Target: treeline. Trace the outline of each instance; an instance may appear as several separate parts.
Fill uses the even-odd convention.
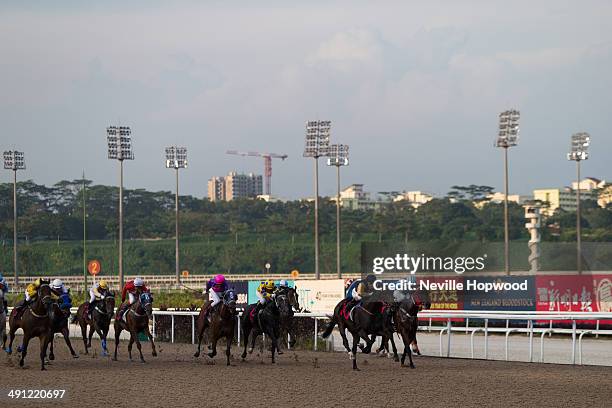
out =
[[[473,194],[456,194],[462,187],[454,186],[447,198],[434,199],[415,210],[407,201],[391,202],[378,211],[343,210],[342,227],[344,237],[348,239],[356,234],[378,234],[378,240],[399,236],[411,241],[428,241],[432,240],[489,242],[503,240],[503,205],[490,203],[479,209],[472,204]],[[18,231],[20,240],[36,241],[47,240],[70,241],[83,239],[83,203],[87,213],[87,238],[91,240],[109,240],[117,237],[118,187],[94,185],[88,180],[60,181],[51,188],[28,181],[18,183]],[[289,237],[310,233],[314,227],[313,204],[307,201],[297,201],[269,203],[262,200],[241,199],[228,202],[215,202],[190,196],[180,196],[180,216],[181,236],[208,239],[225,235],[239,236],[248,233],[263,239],[267,235],[285,234]],[[146,239],[169,238],[174,236],[174,194],[166,191],[152,192],[142,189],[124,191],[124,239]],[[582,227],[584,241],[612,241],[612,208],[601,209],[595,203],[586,201],[583,205]],[[575,239],[575,214],[560,211],[543,223],[542,233],[544,241],[571,241]],[[12,184],[0,184],[0,238],[6,244],[11,242],[13,233]],[[510,202],[510,239],[515,240],[527,239],[523,207]],[[335,233],[335,204],[323,198],[320,207],[320,230],[322,235]],[[470,186],[462,189],[482,191],[489,187],[483,186]],[[85,184],[85,199],[83,202],[83,184]]]

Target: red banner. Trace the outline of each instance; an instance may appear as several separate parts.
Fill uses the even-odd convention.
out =
[[[536,311],[569,312],[612,312],[612,276],[608,275],[545,275],[536,277]],[[612,324],[612,321],[608,320],[600,323]]]

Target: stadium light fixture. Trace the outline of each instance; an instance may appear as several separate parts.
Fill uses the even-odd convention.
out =
[[[348,156],[349,154],[349,146],[344,144],[333,144],[329,146],[327,166],[336,166],[337,184],[336,209],[337,255],[337,260],[336,264],[337,268],[337,277],[342,278],[341,265],[341,245],[340,241],[341,235],[341,224],[340,201],[341,188],[340,183],[340,167],[344,166],[348,166],[349,162]]]
[[[18,263],[17,259],[18,253],[17,248],[18,244],[17,237],[17,182],[17,171],[26,169],[24,156],[24,152],[13,150],[11,151],[6,151],[3,153],[4,165],[4,169],[11,170],[13,171],[13,235],[13,256],[15,285],[19,285],[18,268]]]
[[[176,284],[180,285],[180,273],[179,242],[179,169],[183,169],[187,168],[187,149],[183,147],[170,146],[165,148],[165,154],[166,158],[165,163],[167,168],[175,170],[176,185],[175,202],[175,270]]]
[[[498,135],[495,146],[504,149],[504,264],[505,272],[508,276],[510,272],[509,263],[509,225],[508,202],[508,148],[517,146],[519,135],[519,127],[520,111],[512,109],[499,113],[499,122]]]
[[[320,280],[319,259],[318,214],[319,201],[318,170],[318,158],[324,156],[328,156],[331,124],[331,121],[324,121],[316,120],[306,122],[305,147],[303,157],[314,157],[315,179],[315,229],[314,233],[315,239],[315,278]]]
[[[570,151],[567,155],[568,160],[576,162],[577,175],[576,188],[576,226],[577,248],[577,270],[578,274],[582,274],[581,233],[581,205],[580,182],[581,178],[580,171],[580,161],[588,159],[588,148],[590,144],[590,135],[585,132],[580,132],[572,135],[571,140]]]
[[[134,155],[132,147],[131,130],[129,126],[110,126],[106,128],[107,133],[108,159],[118,160],[120,164],[120,177],[119,200],[119,278],[120,284],[123,288],[124,283],[123,264],[123,160],[134,160]]]

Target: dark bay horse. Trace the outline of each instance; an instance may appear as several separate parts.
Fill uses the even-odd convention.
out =
[[[294,310],[299,310],[299,304],[297,292],[294,288],[287,288],[276,293],[275,301],[280,313],[279,323],[280,325],[280,332],[285,333],[289,336],[289,340],[288,344],[290,348],[295,346],[296,342],[296,337],[294,333],[293,323],[294,321]]]
[[[2,347],[3,351],[5,348],[7,338],[6,329],[6,320],[7,314],[6,316],[7,310],[5,309],[4,302],[4,291],[3,293],[2,288],[0,285],[0,337],[2,340]]]
[[[15,333],[20,327],[24,333],[21,347],[21,358],[19,364],[23,368],[29,342],[33,338],[38,336],[40,343],[40,350],[41,370],[46,370],[45,365],[45,358],[48,345],[52,337],[51,323],[52,317],[52,305],[58,297],[52,291],[47,281],[38,287],[36,300],[31,304],[24,306],[25,310],[13,309],[9,318],[9,345],[6,350],[8,354],[12,354],[12,345],[15,337]]]
[[[271,342],[272,363],[275,363],[275,352],[278,351],[278,340],[280,329],[279,318],[280,320],[280,313],[275,301],[273,299],[268,301],[262,310],[257,314],[253,313],[257,304],[250,304],[244,311],[241,322],[243,335],[244,349],[241,357],[244,362],[247,354],[247,348],[249,336],[252,332],[252,339],[249,354],[253,351],[257,337],[262,334],[266,335],[270,338]]]
[[[213,310],[210,311],[210,322],[204,315],[206,309],[203,307],[198,317],[196,329],[198,336],[198,347],[194,357],[199,357],[200,353],[202,339],[206,328],[209,328],[209,335],[211,347],[208,354],[211,359],[217,355],[216,346],[219,338],[226,337],[226,349],[227,365],[230,366],[231,345],[233,341],[236,322],[236,309],[237,297],[236,293],[233,289],[229,289],[224,293],[221,304]]]
[[[152,317],[152,305],[153,299],[150,293],[145,292],[140,294],[137,301],[128,308],[123,315],[121,319],[115,319],[114,323],[115,339],[115,347],[113,359],[115,362],[117,359],[117,352],[119,344],[121,331],[126,329],[130,334],[130,340],[128,344],[128,350],[129,360],[132,361],[132,346],[135,341],[140,355],[140,360],[143,364],[145,361],[142,353],[141,344],[138,337],[139,332],[144,332],[148,337],[151,343],[152,349],[152,356],[156,357],[157,355],[155,344],[149,328],[149,321]]]
[[[411,301],[403,301],[398,303],[398,306],[395,310],[394,320],[398,331],[404,344],[404,350],[401,359],[401,364],[404,368],[406,355],[409,357],[409,367],[414,369],[415,367],[413,363],[411,347],[412,344],[416,345],[416,334],[418,327],[418,319],[417,315],[418,311],[418,307]]]
[[[50,344],[49,360],[55,360],[54,351],[54,333],[60,333],[63,335],[65,342],[68,347],[73,358],[77,358],[79,357],[74,350],[70,342],[68,323],[70,315],[70,309],[72,305],[69,293],[60,295],[59,303],[55,302],[52,304],[51,325],[52,334]]]
[[[380,302],[373,302],[355,305],[350,311],[348,307],[349,299],[343,299],[336,305],[331,321],[322,335],[323,339],[330,336],[336,324],[338,325],[339,331],[342,338],[343,344],[353,362],[353,369],[358,370],[356,359],[357,348],[359,347],[360,339],[363,339],[366,343],[364,347],[360,347],[363,353],[369,354],[375,339],[375,335],[370,338],[370,334],[377,334],[383,330],[389,318],[389,311],[385,311],[380,308]],[[349,331],[353,337],[352,347],[350,347],[346,335],[345,330]]]
[[[107,347],[107,337],[109,330],[115,307],[115,296],[114,292],[108,292],[103,299],[97,300],[92,311],[90,311],[91,318],[89,318],[88,307],[88,301],[80,305],[71,323],[78,322],[81,329],[82,336],[85,349],[85,354],[88,354],[88,348],[91,348],[91,340],[95,331],[101,339],[102,353],[103,356],[108,356],[109,354]],[[90,326],[89,334],[87,334],[87,327]]]

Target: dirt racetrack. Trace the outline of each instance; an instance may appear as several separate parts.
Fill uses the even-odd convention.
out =
[[[236,349],[231,367],[225,366],[225,355],[220,353],[212,365],[207,357],[193,358],[194,347],[190,345],[158,343],[159,357],[152,358],[149,343],[142,344],[147,363],[127,362],[127,343],[121,342],[118,363],[94,354],[74,360],[70,357],[62,340],[56,338],[56,360],[49,365],[46,372],[39,371],[38,340],[31,342],[25,369],[18,368],[18,356],[0,356],[0,407],[64,406],[157,407],[257,407],[261,406],[358,407],[437,407],[492,406],[549,407],[568,406],[609,407],[612,400],[612,367],[603,367],[516,363],[424,357],[415,357],[416,369],[404,368],[384,357],[357,355],[361,371],[353,372],[346,353],[285,352],[274,365],[255,351],[244,363],[240,361]],[[64,399],[57,402],[38,400],[10,400],[7,396],[8,390],[15,389],[66,389]],[[74,341],[77,352],[83,348],[80,342]],[[99,350],[99,342],[94,341],[94,347]],[[109,350],[113,350],[114,344],[109,341]]]

